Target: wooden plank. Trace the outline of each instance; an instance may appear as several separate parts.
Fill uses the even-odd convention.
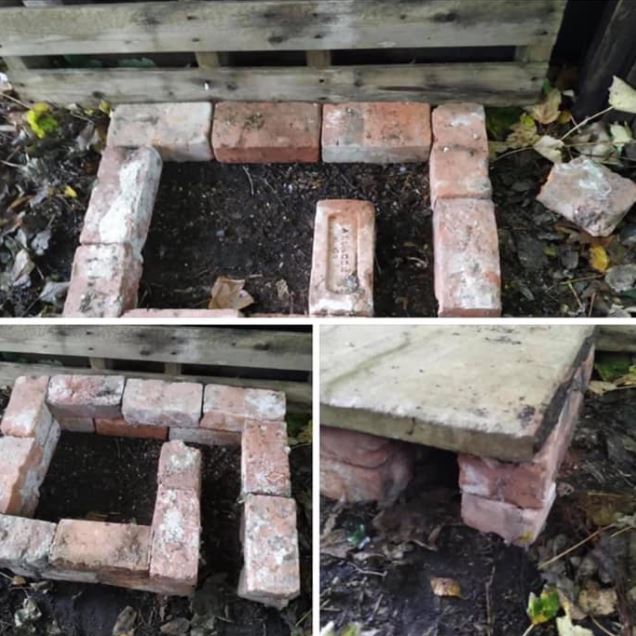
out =
[[[636,326],[601,326],[597,333],[597,341],[596,346],[597,350],[617,352],[636,352]]]
[[[311,334],[253,329],[237,329],[217,327],[154,326],[112,325],[97,328],[77,325],[3,325],[0,331],[0,352],[27,353],[36,353],[44,355],[75,355],[127,360],[140,360],[164,362],[304,371],[312,369],[312,339]]]
[[[550,41],[561,22],[564,0],[479,0],[430,0],[419,2],[388,2],[384,0],[226,0],[222,2],[208,2],[201,0],[181,2],[143,2],[85,5],[34,9],[5,8],[0,12],[0,51],[3,55],[76,54],[188,51],[255,51],[372,48],[469,46],[521,46]]]
[[[169,375],[160,373],[104,369],[99,374],[112,375],[122,375],[130,377],[167,380],[172,381],[192,381],[207,384],[218,384],[276,390],[285,392],[288,404],[288,412],[304,412],[311,411],[312,395],[311,385],[307,383],[285,381],[193,375]],[[95,372],[89,368],[83,367],[69,367],[56,365],[38,364],[0,363],[0,386],[12,385],[16,378],[25,375],[48,375],[64,373],[83,375],[89,375]]]
[[[98,357],[94,357],[90,356],[89,359],[90,368],[93,370],[100,371],[113,368],[113,361],[109,359]]]
[[[373,100],[383,101],[402,100],[428,101],[435,103],[451,100],[470,100],[489,105],[512,105],[532,103],[538,98],[544,78],[545,63],[504,62],[506,63],[382,65],[343,66],[318,69],[309,67],[185,69],[92,69],[25,71],[10,74],[10,80],[24,100],[45,100],[59,104],[80,103],[87,105],[105,99],[114,104],[123,102],[237,100],[290,100],[332,102]]]

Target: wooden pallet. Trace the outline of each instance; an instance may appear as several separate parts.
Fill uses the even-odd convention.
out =
[[[94,372],[171,380],[184,380],[278,390],[286,392],[289,412],[311,412],[312,337],[310,332],[300,332],[222,327],[146,326],[113,326],[91,327],[75,325],[15,325],[0,327],[0,354],[26,354],[29,358],[38,357],[39,361],[30,362],[20,361],[0,362],[0,385],[10,384],[21,375],[46,375],[54,373],[68,373],[89,374]]]
[[[18,0],[0,1],[0,53],[8,64],[10,79],[23,99],[91,103],[104,99],[113,103],[149,101],[202,100],[307,100],[327,102],[354,100],[420,100],[434,103],[447,100],[472,100],[487,104],[524,104],[538,98],[567,0],[253,0],[140,2],[36,8],[12,7]],[[97,56],[106,54],[141,56],[162,54],[162,65],[151,68],[55,68],[55,55]],[[342,54],[357,51],[374,63],[347,63]],[[301,54],[300,65],[288,65],[293,53]],[[251,65],[236,61],[237,54],[247,54]],[[182,61],[180,66],[169,65],[169,54]],[[183,66],[183,53],[190,54],[193,63]],[[261,58],[267,58],[269,66],[261,66]],[[398,59],[401,50],[409,63]]]

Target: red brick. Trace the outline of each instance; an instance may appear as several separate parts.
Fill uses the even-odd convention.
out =
[[[327,104],[323,106],[322,145],[322,157],[324,162],[363,162],[367,163],[422,162],[428,160],[431,143],[430,105],[424,103],[406,102],[354,102],[338,104]]]
[[[107,141],[108,146],[123,146],[128,147],[151,146],[157,149],[164,161],[208,161],[213,159],[210,138],[213,114],[213,105],[209,102],[179,102],[181,103],[141,104],[120,104],[112,112]]]
[[[556,475],[572,438],[574,428],[583,404],[583,395],[592,371],[594,355],[592,350],[586,361],[576,372],[565,400],[557,423],[532,461],[519,463],[502,462],[492,459],[466,455],[459,455],[460,474],[460,485],[462,492],[495,500],[507,502],[523,508],[543,508],[553,489]]]
[[[169,441],[162,446],[159,463],[158,478],[159,485],[172,489],[192,490],[196,495],[200,497],[201,485],[202,458],[200,450],[185,445],[182,441]]]
[[[126,380],[124,376],[104,375],[56,375],[51,377],[47,395],[47,402],[54,415],[59,418],[116,418],[121,416],[121,404]]]
[[[241,433],[246,419],[267,420],[275,421],[284,419],[286,411],[286,400],[284,392],[221,385],[207,384],[204,391],[203,416],[201,422],[201,427],[215,430],[221,432],[230,432]]]
[[[162,162],[158,152],[154,148],[146,147],[130,149],[112,147],[104,149],[97,177],[97,184],[93,190],[85,217],[80,239],[81,244],[129,244],[135,253],[140,255],[148,234],[161,174]]]
[[[524,546],[532,544],[542,531],[554,501],[556,494],[555,486],[553,487],[542,508],[521,508],[507,502],[497,501],[469,494],[462,494],[462,518],[465,524],[482,532],[491,532],[500,536],[508,543]]]
[[[32,577],[37,577],[47,568],[49,552],[56,529],[57,524],[14,516],[0,515],[0,568],[7,568],[17,575]]]
[[[97,581],[108,583],[111,575],[117,575],[118,584],[123,585],[127,575],[134,580],[148,573],[150,558],[150,528],[146,526],[63,519],[58,524],[50,553],[50,568],[46,577],[67,580],[92,580],[96,577]]]
[[[58,418],[58,421],[62,430],[64,431],[78,433],[95,433],[95,424],[93,418]]]
[[[296,504],[293,499],[280,497],[249,495],[245,498],[242,529],[242,540],[244,552],[244,567],[241,573],[238,596],[276,607],[281,608],[300,593],[299,553],[296,526]]]
[[[320,157],[320,140],[321,110],[319,104],[296,102],[222,102],[216,105],[212,135],[212,144],[217,161],[233,163],[269,163],[318,162]]]
[[[172,489],[159,485],[152,527],[152,543],[150,573],[150,584],[162,585],[174,595],[187,596],[193,593],[197,583],[200,540],[200,504],[198,496],[192,491]]]
[[[291,496],[291,487],[289,463],[289,448],[287,442],[287,434],[285,422],[247,420],[243,429],[241,448],[241,481],[243,494],[252,494],[286,496]]]
[[[442,146],[434,144],[430,157],[429,169],[430,175],[430,181],[431,203],[434,209],[438,200],[447,199],[467,198],[476,199],[490,199],[492,193],[490,181],[488,175],[488,156],[475,150],[458,146]]]
[[[31,479],[27,485],[27,478],[37,470],[43,459],[43,448],[32,438],[0,437],[0,514],[22,515],[29,501],[37,497],[37,485]]]
[[[438,316],[497,316],[501,315],[500,272],[498,235],[492,202],[475,199],[439,200],[433,212],[435,293],[439,305]]]
[[[240,446],[241,442],[241,432],[237,432],[217,430],[202,428],[187,428],[171,427],[169,433],[169,440],[181,440],[185,442],[210,446]]]
[[[434,108],[432,115],[432,123],[434,143],[443,147],[458,146],[478,151],[487,157],[489,152],[486,125],[485,109],[482,105],[471,103],[447,103]]]
[[[43,445],[50,431],[53,420],[51,413],[46,404],[46,397],[49,380],[48,376],[21,376],[16,379],[12,389],[9,402],[5,410],[0,427],[0,431],[6,436],[34,438],[39,444]]]
[[[318,202],[315,223],[311,276],[309,294],[309,313],[315,315],[350,315],[373,316],[373,277],[375,242],[375,208],[370,202],[351,200],[326,200]]]
[[[554,164],[546,182],[536,199],[549,209],[563,216],[593,236],[609,236],[636,202],[636,183],[615,173],[611,170],[595,161],[586,157],[581,156],[569,162]]]
[[[237,318],[242,316],[241,312],[234,309],[139,309],[133,309],[125,313],[123,317],[130,318],[159,319],[172,318],[199,318],[203,319],[210,318]]]
[[[95,433],[102,435],[119,437],[140,438],[167,440],[169,427],[153,425],[141,425],[131,424],[122,418],[106,419],[97,418],[95,421]]]
[[[395,442],[385,437],[378,436],[365,433],[321,425],[320,430],[320,451],[321,457],[328,457],[336,461],[366,468],[376,468],[387,462],[392,456],[395,451]]]
[[[130,245],[81,245],[75,252],[70,283],[63,311],[64,317],[119,317],[126,311],[136,306],[139,282],[142,274],[142,264],[140,258],[135,256]]]
[[[185,382],[166,382],[158,380],[151,380],[129,379],[126,385],[123,401],[123,416],[131,424],[142,425],[190,427],[198,427],[201,418],[203,395],[203,386],[197,383]]]

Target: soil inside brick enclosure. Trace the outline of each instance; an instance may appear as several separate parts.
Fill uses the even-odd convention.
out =
[[[558,497],[544,532],[528,551],[506,544],[493,534],[482,534],[462,524],[459,511],[460,501],[454,455],[435,452],[433,464],[427,449],[421,449],[415,478],[397,503],[382,512],[375,504],[342,505],[323,499],[321,509],[321,624],[333,621],[338,628],[356,621],[364,631],[390,636],[472,636],[479,634],[507,636],[523,634],[529,623],[526,613],[530,591],[538,594],[545,583],[536,565],[588,537],[603,521],[597,516],[613,509],[628,514],[636,513],[636,434],[633,423],[636,412],[636,390],[612,392],[601,397],[586,396],[585,409],[558,479]],[[619,633],[618,624],[628,627],[626,592],[636,579],[636,562],[629,555],[630,533],[624,533],[611,539],[608,532],[602,538],[586,543],[545,570],[546,579],[582,587],[589,584],[618,589],[620,614],[596,618],[602,629],[588,619],[579,623],[596,635]],[[430,577],[450,577],[461,586],[461,598],[444,598],[433,595]],[[557,636],[554,620],[531,630],[539,636]]]
[[[217,277],[222,275],[246,280],[245,288],[257,301],[246,312],[306,313],[311,264],[314,219],[317,200],[331,198],[351,198],[371,201],[376,207],[377,236],[375,278],[375,313],[379,316],[435,316],[432,262],[432,231],[429,204],[427,167],[421,164],[375,165],[347,164],[236,165],[212,163],[165,164],[147,244],[144,250],[144,270],[141,287],[140,306],[159,308],[199,308],[207,306],[211,287]]]
[[[239,536],[241,506],[239,501],[240,481],[240,448],[200,447],[204,455],[202,497],[202,542],[198,589],[193,599],[166,597],[108,586],[53,582],[24,587],[11,585],[11,573],[0,571],[0,634],[21,634],[79,636],[111,636],[118,616],[129,605],[136,613],[135,636],[157,636],[162,625],[179,618],[189,620],[192,634],[230,636],[259,635],[288,636],[299,621],[306,627],[311,624],[311,485],[311,445],[292,448],[291,459],[293,493],[298,505],[298,523],[301,557],[302,595],[281,611],[238,598],[235,594],[243,559]],[[61,517],[88,518],[100,521],[151,523],[156,493],[156,476],[161,445],[160,441],[102,437],[96,435],[63,433],[43,488],[41,502],[35,517],[56,521]],[[33,624],[33,631],[20,632],[14,626],[14,614],[22,605],[25,595],[33,599],[44,616]],[[54,620],[61,632],[50,631]]]

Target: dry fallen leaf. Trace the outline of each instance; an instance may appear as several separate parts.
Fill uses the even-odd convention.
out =
[[[541,103],[526,108],[527,111],[534,120],[545,125],[555,122],[560,117],[560,105],[562,97],[560,91],[556,88],[552,88],[547,94]]]
[[[617,110],[624,112],[636,113],[636,89],[632,88],[629,84],[614,75],[612,84],[609,90],[609,104]]]
[[[594,633],[589,629],[574,625],[570,617],[566,614],[565,616],[557,617],[556,622],[557,629],[559,636],[594,636]]]
[[[445,597],[452,597],[461,598],[461,586],[455,579],[443,577],[431,577],[430,579],[431,589],[436,596]]]
[[[208,305],[208,309],[233,309],[240,310],[254,303],[254,299],[248,292],[243,289],[246,280],[237,280],[222,276],[217,278],[212,288],[211,294],[211,298]]]
[[[592,269],[601,273],[605,273],[609,266],[610,262],[609,257],[604,247],[600,245],[593,245],[589,251],[589,262]]]
[[[543,135],[533,146],[535,150],[540,154],[554,163],[562,163],[562,157],[561,150],[564,146],[564,142],[549,135]]]
[[[612,614],[616,611],[617,599],[617,592],[612,588],[601,588],[591,585],[580,592],[578,599],[578,604],[585,613],[592,616],[608,616]]]

